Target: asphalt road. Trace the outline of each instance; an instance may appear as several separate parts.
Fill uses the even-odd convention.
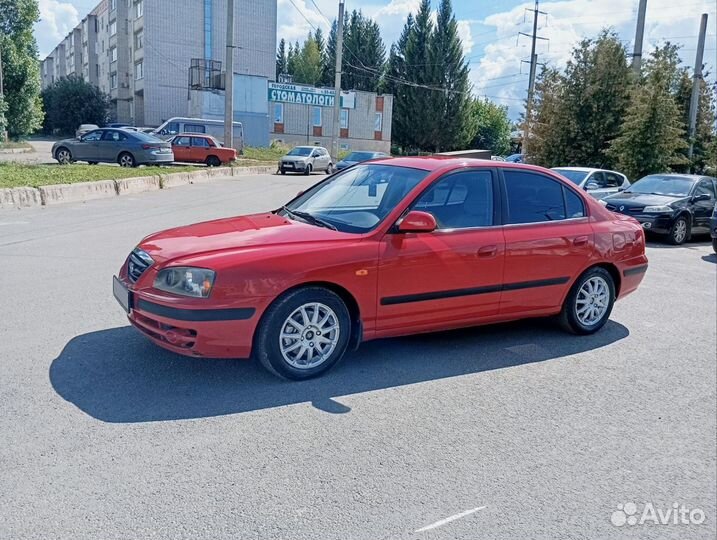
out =
[[[676,249],[654,244],[649,249],[650,267],[640,291],[617,304],[611,320],[597,336],[579,337],[564,334],[549,322],[536,321],[367,343],[322,379],[299,383],[279,381],[251,362],[186,359],[158,349],[129,327],[111,292],[111,278],[137,240],[152,231],[180,224],[274,207],[317,178],[260,176],[59,207],[0,211],[0,296],[4,323],[0,328],[0,539],[110,539],[363,539],[670,538],[714,538],[716,533],[716,258],[704,239]],[[611,515],[628,502],[666,512],[676,503],[705,512],[702,525],[611,525]]]

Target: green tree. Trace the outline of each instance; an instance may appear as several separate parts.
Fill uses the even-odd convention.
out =
[[[680,78],[677,48],[673,44],[668,43],[654,50],[647,61],[640,81],[633,86],[627,111],[620,135],[612,143],[609,152],[622,171],[633,179],[652,173],[669,171],[683,167],[687,163],[683,153],[687,145],[685,138],[684,117],[676,98],[679,87]]]
[[[562,163],[565,149],[571,143],[564,127],[569,122],[564,118],[563,95],[564,87],[562,75],[554,68],[544,67],[536,79],[534,95],[534,102],[530,122],[530,139],[528,147],[530,154],[530,162],[547,167],[553,167]]]
[[[385,93],[391,93],[394,97],[392,132],[392,139],[395,145],[405,148],[411,146],[410,135],[412,127],[405,116],[408,99],[408,87],[399,81],[406,76],[406,49],[408,40],[413,28],[414,22],[413,14],[409,13],[398,41],[392,45],[384,76],[381,82],[380,90]]]
[[[37,47],[33,34],[33,24],[40,19],[37,0],[0,0],[0,50],[2,50],[2,64],[4,80],[4,103],[2,107],[5,111],[4,115],[9,135],[14,138],[23,137],[37,130],[42,124],[43,115],[40,97],[41,87],[39,65],[37,58]]]
[[[287,73],[287,60],[286,43],[284,39],[282,38],[279,43],[277,51],[276,60],[276,80],[278,80],[280,75]]]
[[[472,113],[472,101],[470,93],[469,68],[464,59],[462,43],[458,35],[457,25],[450,0],[440,0],[435,26],[430,40],[427,66],[415,66],[419,69],[425,69],[430,74],[427,78],[431,85],[441,89],[430,91],[427,95],[431,105],[425,110],[432,125],[429,130],[434,151],[463,149],[473,137],[475,133],[475,117]]]
[[[302,84],[315,85],[319,83],[322,75],[322,57],[317,43],[313,35],[310,34],[307,38],[297,55],[295,55],[295,62],[293,74],[294,81]]]
[[[73,74],[65,78],[61,78],[42,92],[42,99],[46,113],[44,125],[46,132],[51,133],[73,134],[78,125],[85,123],[91,123],[103,126],[108,120],[108,114],[110,106],[109,97],[97,87],[87,82],[81,77]]]
[[[472,107],[472,113],[474,117],[474,123],[476,127],[476,132],[471,143],[471,147],[475,149],[489,149],[493,155],[507,154],[510,150],[510,137],[512,125],[507,113],[507,107],[500,106],[486,99],[477,98],[473,100]]]
[[[715,86],[710,86],[705,80],[710,74],[706,74],[700,82],[700,89],[696,120],[696,127],[693,140],[693,154],[692,159],[688,160],[687,167],[690,171],[701,172],[705,171],[709,159],[710,145],[715,135]],[[680,70],[680,76],[676,93],[676,99],[681,111],[683,126],[686,134],[689,130],[689,114],[692,90],[692,78],[686,68]],[[687,150],[685,150],[685,157],[687,157]]]

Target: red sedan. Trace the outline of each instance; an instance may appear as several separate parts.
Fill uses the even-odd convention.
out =
[[[172,149],[176,162],[204,163],[208,166],[218,166],[229,163],[236,160],[237,154],[235,149],[223,147],[216,139],[207,135],[190,133],[186,133],[175,136],[171,141]]]
[[[114,294],[127,312],[130,323],[161,347],[181,354],[198,357],[257,357],[270,372],[291,379],[305,379],[325,372],[362,341],[532,317],[557,315],[565,328],[580,335],[596,332],[608,321],[614,301],[636,290],[647,268],[643,230],[633,218],[609,212],[594,199],[549,170],[528,165],[443,158],[396,158],[363,163],[323,180],[275,211],[206,222],[160,232],[145,238],[129,256],[114,281]]]

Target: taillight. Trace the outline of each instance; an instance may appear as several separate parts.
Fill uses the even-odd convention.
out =
[[[142,147],[145,150],[157,149],[161,149],[162,147],[160,146],[148,144],[143,144]]]

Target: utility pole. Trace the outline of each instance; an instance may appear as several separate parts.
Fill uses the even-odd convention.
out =
[[[636,78],[639,78],[641,69],[641,58],[642,54],[644,30],[647,0],[639,0],[637,23],[632,62],[632,69]]]
[[[691,159],[693,155],[696,126],[696,122],[699,105],[700,87],[703,76],[702,72],[703,56],[705,42],[708,13],[703,13],[701,17],[700,27],[694,69],[691,99],[689,113],[689,124],[688,137],[689,141],[688,154],[688,159]]]
[[[532,110],[537,62],[536,45],[537,39],[548,39],[537,35],[538,25],[538,15],[541,14],[547,15],[547,13],[539,10],[539,0],[535,0],[534,10],[528,10],[533,12],[533,21],[532,34],[518,33],[531,38],[531,50],[528,93],[524,126],[524,132],[522,148],[522,153],[527,155],[528,142],[530,131],[530,125]]]
[[[339,147],[340,124],[341,96],[341,89],[343,38],[344,4],[344,0],[339,0],[339,4],[337,24],[336,56],[335,75],[335,93],[333,126],[331,151],[334,163],[338,163]]]
[[[224,145],[229,148],[234,147],[233,140],[233,70],[234,48],[234,0],[227,0],[227,22],[226,45],[225,70],[225,116],[224,120],[225,126],[224,141]]]
[[[4,101],[4,86],[3,78],[2,55],[2,49],[0,49],[0,101]],[[7,132],[4,123],[0,132],[0,142],[5,142],[7,139]],[[1,111],[0,115],[2,115]]]

